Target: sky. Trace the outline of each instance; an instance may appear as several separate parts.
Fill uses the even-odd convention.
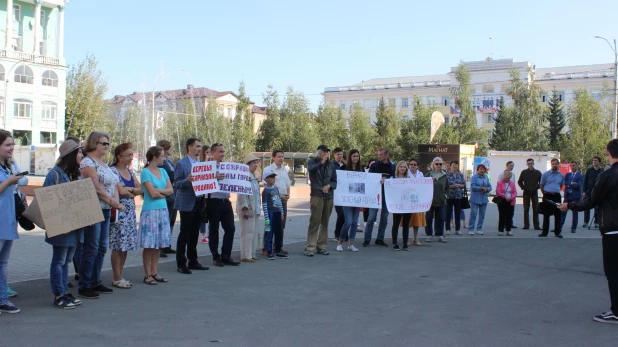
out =
[[[220,91],[237,91],[242,79],[251,98],[258,106],[263,104],[262,95],[270,83],[283,95],[288,86],[305,93],[315,111],[321,101],[324,88],[349,85],[373,78],[444,74],[460,62],[482,60],[491,55],[494,59],[511,58],[517,61],[532,61],[538,68],[614,62],[614,54],[607,43],[594,37],[618,38],[618,0],[599,1],[549,0],[490,1],[346,0],[283,1],[141,0],[71,0],[65,11],[65,57],[69,66],[83,60],[88,52],[95,56],[108,83],[108,97],[152,90],[154,81],[161,72],[166,73],[156,81],[155,90],[180,89],[190,84]]]

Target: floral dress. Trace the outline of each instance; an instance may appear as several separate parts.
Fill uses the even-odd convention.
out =
[[[137,250],[137,241],[138,237],[136,223],[136,212],[135,199],[120,196],[119,203],[126,207],[124,211],[118,211],[118,219],[116,223],[111,224],[110,229],[109,249],[125,252]],[[118,177],[123,187],[135,187],[134,172],[130,169],[128,170],[131,176],[130,180],[125,180],[120,173],[116,166],[111,167],[111,169]]]

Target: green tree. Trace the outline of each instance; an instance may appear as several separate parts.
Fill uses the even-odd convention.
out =
[[[413,157],[418,158],[418,144],[426,144],[430,143],[431,122],[431,114],[437,109],[435,105],[427,106],[422,104],[421,100],[418,96],[414,95],[412,102],[413,102],[413,114],[412,118],[403,120],[401,127],[401,155],[402,159],[408,160]]]
[[[518,145],[514,142],[518,142],[517,129],[513,118],[513,109],[505,107],[504,102],[504,98],[501,97],[498,102],[498,111],[494,119],[494,128],[488,143],[491,149],[501,151],[513,150]]]
[[[349,145],[350,149],[355,148],[359,150],[361,156],[362,164],[366,166],[368,158],[374,158],[376,154],[376,147],[373,140],[377,137],[376,129],[371,124],[371,116],[359,107],[354,107],[351,111],[348,119],[349,135]]]
[[[384,97],[382,97],[376,110],[376,119],[375,126],[378,137],[376,143],[379,147],[383,147],[388,148],[392,157],[396,157],[401,154],[400,143],[400,128],[401,124],[400,120],[400,116],[396,111],[394,107],[386,107]],[[354,105],[354,107],[360,107],[360,105]]]
[[[595,101],[589,93],[584,89],[580,89],[575,92],[575,100],[569,104],[568,111],[568,139],[561,154],[561,158],[569,161],[574,160],[582,167],[590,167],[592,164],[592,156],[601,156],[605,151],[605,147],[611,138],[610,125],[610,120],[604,112],[599,102]]]
[[[511,91],[509,94],[513,101],[512,109],[513,113],[513,121],[517,126],[518,131],[517,138],[516,147],[509,150],[526,151],[541,151],[546,149],[546,138],[543,134],[544,124],[543,113],[544,109],[540,101],[542,90],[535,79],[534,72],[531,68],[528,71],[528,78],[530,82],[521,80],[520,75],[520,70],[511,67],[510,72]]]
[[[105,102],[104,98],[107,91],[107,81],[102,77],[102,73],[98,68],[98,64],[93,54],[87,54],[85,59],[76,65],[71,66],[67,74],[65,125],[65,136],[75,136],[81,139],[85,139],[88,134],[94,130],[101,130],[110,132],[114,132],[115,125],[107,115],[109,103]]]
[[[266,93],[263,96],[263,101],[267,107],[266,116],[259,128],[258,135],[256,141],[256,149],[259,151],[270,151],[282,148],[282,142],[279,135],[280,129],[280,108],[281,106],[278,94],[272,85],[268,85]]]
[[[238,97],[239,101],[236,108],[236,114],[233,120],[232,127],[232,140],[233,144],[232,153],[233,153],[232,157],[237,161],[242,161],[246,155],[254,151],[255,149],[255,135],[253,131],[253,118],[251,110],[251,106],[249,98],[246,94],[245,86],[243,81],[240,81]]]
[[[346,150],[349,146],[349,134],[345,119],[340,108],[330,104],[326,104],[322,103],[318,108],[315,120],[318,131],[318,135],[321,144],[325,144],[331,148],[340,147]]]
[[[455,73],[455,77],[458,83],[457,87],[453,88],[453,94],[455,101],[456,108],[460,110],[460,116],[453,119],[451,123],[454,128],[455,133],[459,135],[457,143],[462,144],[478,143],[477,155],[481,155],[485,153],[487,148],[487,133],[478,127],[476,112],[472,104],[474,90],[470,83],[471,79],[471,75],[467,67],[462,63],[460,63]]]
[[[298,92],[289,86],[286,91],[286,96],[280,111],[279,137],[281,140],[282,150],[290,152],[306,152],[315,150],[319,144],[318,128],[315,123],[314,116],[309,109],[309,101],[302,92]]]
[[[556,89],[554,88],[552,92],[552,95],[548,102],[548,106],[546,111],[544,114],[544,118],[547,123],[546,135],[549,150],[554,151],[559,151],[562,149],[565,142],[563,131],[566,125],[566,117]]]

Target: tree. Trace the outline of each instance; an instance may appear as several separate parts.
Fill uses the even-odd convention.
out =
[[[376,119],[375,126],[378,137],[376,144],[380,147],[384,147],[388,149],[392,156],[396,157],[396,156],[401,154],[400,143],[400,128],[401,124],[400,120],[400,116],[396,111],[394,107],[386,107],[384,97],[382,97],[376,110]],[[355,107],[360,107],[360,105],[352,105]]]
[[[102,72],[98,68],[98,64],[93,54],[87,54],[85,59],[69,69],[67,76],[66,105],[65,116],[65,136],[75,136],[81,139],[85,139],[88,134],[94,130],[101,130],[113,132],[115,126],[107,115],[107,111],[108,103],[105,102],[104,97],[107,90],[107,83],[102,76]]]
[[[534,72],[531,68],[527,71],[528,75],[528,80],[522,81],[520,77],[520,71],[512,67],[510,70],[511,92],[509,94],[513,101],[512,109],[513,113],[513,121],[517,126],[518,131],[517,136],[518,140],[515,147],[509,150],[526,151],[541,151],[546,149],[546,138],[543,134],[544,123],[543,114],[543,107],[540,102],[540,97],[542,90],[535,79]]]
[[[280,117],[279,112],[280,106],[279,97],[277,92],[272,85],[268,85],[266,93],[263,96],[263,101],[267,107],[266,116],[259,129],[256,144],[256,149],[259,151],[270,151],[282,148],[282,143],[279,136],[280,122]]]
[[[461,144],[472,143],[478,143],[477,155],[481,155],[486,151],[487,133],[478,127],[476,116],[476,112],[472,104],[473,94],[473,88],[470,83],[471,79],[471,75],[467,67],[462,63],[460,63],[455,73],[455,77],[459,85],[453,89],[453,94],[455,101],[456,108],[460,110],[460,116],[453,118],[452,125],[455,129],[455,134],[459,135],[457,143]]]
[[[371,126],[371,116],[359,107],[354,107],[351,111],[348,119],[349,135],[349,145],[350,149],[354,148],[359,150],[361,156],[362,164],[366,165],[369,158],[375,157],[376,150],[376,146],[374,146],[374,139],[378,136],[375,128]]]
[[[233,144],[232,153],[232,157],[237,161],[242,161],[246,155],[254,151],[255,149],[255,135],[253,131],[253,119],[250,101],[246,94],[244,82],[240,81],[238,97],[239,101],[236,108],[236,114],[233,120],[232,127],[232,140]]]
[[[340,147],[346,149],[349,147],[349,134],[345,118],[343,117],[342,110],[334,105],[322,103],[319,107],[315,118],[315,122],[318,130],[318,135],[321,144],[325,144],[331,148]]]
[[[547,123],[546,136],[549,150],[554,151],[559,151],[563,148],[564,140],[564,136],[563,131],[566,125],[566,118],[556,89],[554,88],[552,92],[552,96],[549,100],[547,109],[544,115],[544,118]]]
[[[494,128],[488,143],[491,149],[501,151],[511,150],[517,146],[516,141],[518,141],[517,133],[517,129],[513,120],[513,109],[505,107],[504,102],[504,98],[501,97],[498,102],[498,112],[494,119]]]
[[[414,157],[418,159],[418,144],[426,144],[430,143],[431,122],[431,114],[437,109],[435,105],[427,106],[423,105],[420,98],[414,94],[413,101],[413,116],[409,119],[403,119],[401,127],[401,157],[407,160]]]
[[[611,122],[607,114],[603,112],[601,105],[596,101],[592,97],[585,89],[580,89],[575,92],[575,100],[568,106],[568,140],[561,154],[561,158],[569,161],[574,160],[582,167],[588,167],[592,165],[592,156],[601,156],[605,152],[605,148],[611,137],[610,126]]]
[[[282,150],[290,152],[304,152],[313,151],[319,144],[318,129],[315,123],[314,117],[309,108],[309,101],[302,92],[294,91],[293,87],[288,87],[286,91],[286,97],[282,105],[280,112],[280,127],[279,136],[281,139]]]

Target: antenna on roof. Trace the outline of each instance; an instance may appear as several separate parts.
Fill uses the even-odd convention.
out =
[[[489,37],[490,45],[490,57],[489,55],[490,60],[493,60],[493,55],[492,40],[492,36]]]

